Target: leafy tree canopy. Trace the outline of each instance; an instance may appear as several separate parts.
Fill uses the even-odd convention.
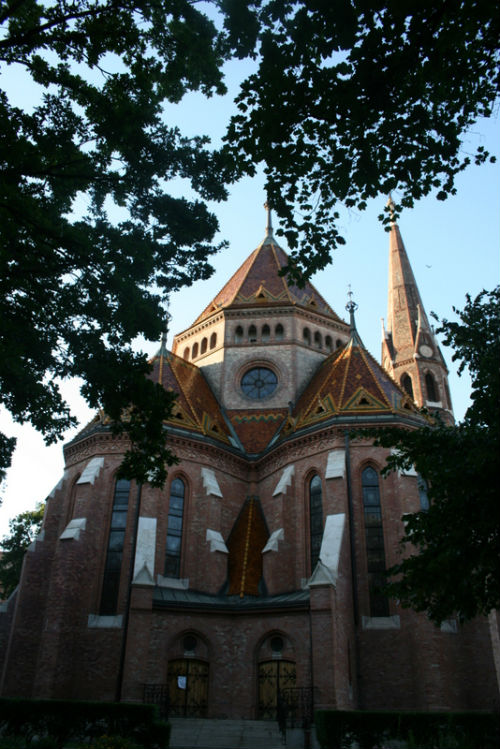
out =
[[[23,512],[9,521],[10,535],[4,537],[0,543],[0,549],[2,553],[0,557],[0,598],[8,598],[19,582],[24,556],[28,548],[41,528],[44,514],[44,504],[39,504],[35,510]]]
[[[444,343],[454,348],[453,360],[460,361],[459,372],[468,367],[472,382],[472,402],[462,422],[452,427],[439,423],[413,431],[391,428],[376,431],[377,444],[396,447],[396,452],[389,457],[387,471],[413,465],[428,484],[429,510],[405,516],[405,534],[402,543],[409,555],[389,571],[391,578],[387,591],[399,600],[403,606],[426,612],[437,624],[454,615],[465,621],[500,606],[500,525],[498,521],[498,477],[500,469],[500,371],[500,286],[491,292],[484,291],[474,299],[468,297],[463,311],[456,311],[459,321],[443,320],[437,332],[445,335]]]
[[[368,199],[396,191],[396,212],[435,190],[440,200],[455,192],[455,177],[473,160],[480,164],[489,157],[480,146],[472,156],[462,151],[461,136],[479,116],[488,116],[498,95],[500,47],[500,17],[489,0],[271,0],[259,4],[260,69],[243,83],[239,99],[239,112],[230,123],[228,142],[245,170],[252,173],[259,161],[265,165],[267,195],[278,215],[292,253],[292,273],[312,272],[330,262],[332,250],[343,241],[336,224],[339,204],[363,210]],[[387,224],[391,217],[380,216]]]
[[[217,223],[205,201],[225,199],[225,184],[265,163],[268,195],[293,250],[290,272],[298,277],[325,265],[340,238],[336,225],[338,203],[363,208],[368,198],[395,189],[405,207],[435,188],[441,198],[454,191],[454,177],[470,160],[460,152],[460,136],[477,117],[489,113],[497,91],[499,19],[491,0],[294,0],[219,0],[200,4],[194,0],[3,0],[0,5],[0,75],[11,65],[23,70],[44,92],[40,101],[24,108],[13,102],[6,89],[0,90],[0,383],[1,401],[18,422],[30,421],[50,444],[75,422],[58,389],[61,378],[82,377],[82,392],[91,407],[103,407],[118,430],[127,430],[133,443],[124,468],[128,476],[161,484],[171,456],[164,442],[162,424],[171,404],[170,396],[144,376],[149,365],[131,346],[138,335],[157,340],[162,326],[162,303],[168,293],[209,274]],[[210,151],[206,138],[187,138],[164,122],[163,104],[179,102],[186,92],[224,93],[221,68],[227,58],[259,55],[259,71],[244,82],[238,101],[239,112],[229,125],[225,149]],[[0,478],[10,459],[15,441],[0,434]],[[169,183],[179,177],[189,181],[193,199],[174,197]],[[474,160],[483,162],[488,156],[479,149]]]
[[[211,273],[207,258],[218,249],[212,242],[218,223],[203,201],[225,199],[223,165],[218,155],[208,151],[206,138],[188,139],[162,121],[163,102],[178,102],[186,91],[198,89],[208,95],[225,91],[220,70],[223,59],[222,39],[211,21],[188,0],[8,0],[0,6],[0,73],[10,66],[21,68],[43,91],[41,101],[28,109],[13,105],[5,91],[0,91],[0,160],[2,175],[0,186],[0,389],[2,402],[18,422],[30,421],[51,443],[76,422],[60,394],[58,381],[76,375],[84,380],[82,392],[91,407],[103,407],[119,428],[126,428],[134,441],[128,467],[140,480],[148,476],[161,483],[170,456],[163,442],[162,421],[170,406],[170,396],[143,376],[150,370],[144,356],[134,352],[130,343],[139,335],[158,340],[162,324],[162,300],[171,291]],[[189,201],[169,195],[169,181],[183,176],[200,197]],[[0,470],[8,465],[15,441],[0,439]],[[125,424],[121,419],[123,409],[131,403]]]

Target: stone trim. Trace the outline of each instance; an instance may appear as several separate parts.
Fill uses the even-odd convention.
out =
[[[208,529],[206,531],[206,540],[210,545],[210,552],[220,551],[221,552],[227,554],[229,553],[228,549],[220,532]]]
[[[281,494],[285,494],[287,489],[291,484],[295,469],[293,464],[285,467],[282,474],[280,479],[273,493],[273,497]]]
[[[188,590],[189,586],[189,580],[187,577],[186,579],[166,577],[160,574],[158,574],[156,579],[156,583],[158,587],[168,588],[182,590]]]
[[[77,485],[88,483],[94,484],[95,480],[99,475],[100,471],[104,464],[104,457],[93,457],[86,466],[77,482],[76,481]]]
[[[278,551],[279,546],[279,542],[284,540],[284,528],[279,528],[273,532],[269,538],[265,547],[263,548],[262,553],[265,553],[271,551]]]
[[[203,484],[207,495],[212,495],[217,496],[222,498],[223,496],[216,478],[214,470],[202,466],[201,473]]]
[[[362,616],[362,629],[365,630],[371,629],[372,630],[381,630],[400,629],[400,615],[392,615],[394,616],[382,617],[372,617]]]
[[[84,531],[86,527],[86,518],[73,518],[69,523],[61,535],[59,540],[79,540],[80,536],[80,533]]]
[[[114,628],[118,629],[122,628],[123,616],[124,615],[104,616],[92,614],[88,614],[88,628],[100,628],[109,629]]]
[[[345,477],[345,448],[337,448],[328,453],[327,464],[325,472],[325,479],[341,478]]]
[[[139,518],[134,566],[133,581],[136,582],[136,578],[145,569],[149,575],[151,581],[153,581],[154,571],[154,560],[156,544],[156,530],[157,522],[156,518],[141,516]]]

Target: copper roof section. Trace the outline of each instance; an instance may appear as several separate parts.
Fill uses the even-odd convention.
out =
[[[350,415],[371,415],[415,412],[416,409],[411,399],[382,368],[364,347],[354,327],[349,341],[343,348],[336,351],[323,361],[297,403],[287,425],[282,432],[283,436],[299,430],[328,420],[335,416]]]
[[[245,261],[193,324],[197,323],[223,308],[234,307],[245,307],[250,305],[291,304],[310,309],[341,322],[343,322],[308,280],[302,289],[292,283],[288,283],[285,276],[280,276],[279,272],[288,265],[288,256],[269,233],[264,240]]]
[[[228,570],[229,584],[227,594],[240,596],[251,595],[255,596],[259,595],[259,586],[263,573],[262,551],[267,542],[269,535],[260,502],[256,497],[249,497],[245,502],[228,539],[227,546],[229,551]]]

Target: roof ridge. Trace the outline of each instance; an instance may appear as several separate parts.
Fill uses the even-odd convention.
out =
[[[290,289],[288,285],[285,281],[285,277],[280,275],[278,271],[278,275],[281,279],[284,289],[286,295],[289,301],[293,304],[293,300],[291,296]],[[275,249],[275,248],[280,246],[279,245],[275,245],[271,243],[270,246],[276,263],[280,272],[281,269],[281,265]]]

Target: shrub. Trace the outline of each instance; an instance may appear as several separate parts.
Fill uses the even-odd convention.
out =
[[[39,744],[40,749],[61,749],[70,742],[76,742],[90,739],[95,741],[105,736],[110,739],[123,741],[117,749],[125,749],[134,744],[150,749],[166,749],[169,743],[170,725],[157,719],[157,709],[154,705],[120,703],[84,702],[61,700],[35,700],[0,698],[0,735],[23,739],[23,745],[35,747],[34,737],[41,737],[38,741],[47,741],[47,746]]]
[[[429,713],[396,711],[392,712],[324,711],[316,711],[315,720],[318,739],[322,749],[348,749],[355,740],[361,749],[376,749],[383,746],[389,741],[402,741],[411,749],[496,749],[500,743],[500,717],[493,713],[452,712],[448,713],[438,712]]]

